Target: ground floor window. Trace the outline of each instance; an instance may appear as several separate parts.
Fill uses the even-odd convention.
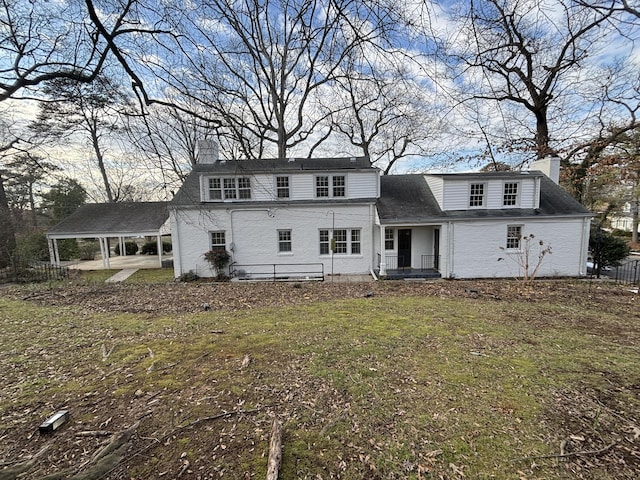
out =
[[[320,230],[320,255],[329,255],[332,249],[334,254],[344,255],[349,254],[356,255],[361,254],[361,229],[334,229],[331,237],[331,231],[327,229],[328,230]]]
[[[385,232],[385,250],[393,250],[395,249],[394,236],[394,230],[392,229],[386,229]]]
[[[292,235],[291,230],[278,230],[278,253],[288,253],[292,252]]]
[[[518,225],[507,225],[507,230],[506,249],[519,249],[522,236],[522,226]]]
[[[211,250],[226,250],[226,244],[225,231],[216,231],[210,232],[211,242]]]

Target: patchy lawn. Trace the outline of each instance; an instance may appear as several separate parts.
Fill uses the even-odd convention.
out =
[[[430,283],[415,282],[239,284],[235,283],[71,284],[4,289],[0,301],[0,367],[4,377],[0,398],[0,478],[71,478],[140,479],[157,478],[265,478],[271,422],[277,417],[283,424],[281,479],[363,479],[551,478],[632,479],[640,469],[640,360],[639,297],[618,286],[586,281],[538,281],[531,289],[510,281],[441,281]],[[38,425],[59,409],[69,409],[72,419],[54,434],[38,434]]]

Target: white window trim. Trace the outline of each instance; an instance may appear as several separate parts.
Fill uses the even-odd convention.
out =
[[[521,186],[521,182],[517,181],[504,181],[502,187],[502,206],[505,208],[517,208],[520,206]],[[516,186],[515,202],[513,205],[509,205],[505,204],[505,197],[506,193],[505,191],[506,185],[510,184],[515,184]]]
[[[319,252],[321,251],[320,244],[320,232],[324,231],[328,232],[329,254],[319,253],[320,257],[327,257],[333,255],[341,257],[350,257],[354,258],[363,256],[364,243],[363,236],[363,228],[359,227],[347,227],[345,228],[336,228],[332,230],[331,228],[323,228],[318,230]],[[331,247],[335,231],[346,231],[346,253],[336,253],[332,252]],[[360,247],[360,253],[352,253],[353,247],[352,248],[353,243],[359,243]],[[353,231],[360,231],[359,240],[356,242],[353,241]]]
[[[291,229],[278,229],[276,234],[277,248],[277,254],[283,256],[293,255],[293,234]],[[289,232],[289,238],[290,250],[286,251],[281,249],[281,244],[280,233],[282,232]]]
[[[506,231],[505,250],[509,252],[517,252],[521,250],[522,246],[523,228],[523,224],[507,224]],[[514,238],[509,235],[509,228],[519,228],[519,232],[518,245],[517,247],[509,247],[509,239]]]
[[[209,175],[204,177],[203,190],[205,192],[204,201],[218,203],[227,202],[250,201],[254,199],[254,181],[252,177],[248,175],[242,175],[238,176],[230,175],[224,175],[220,176],[216,175]],[[211,198],[209,184],[211,179],[219,179],[220,185],[221,198]],[[235,198],[225,198],[225,190],[230,190],[225,188],[225,180],[229,179],[234,179]],[[240,179],[249,179],[249,198],[241,198],[240,191],[248,190],[244,188],[240,188]]]
[[[209,231],[209,250],[212,250],[216,248],[222,248],[225,250],[227,249],[226,242],[227,238],[225,230],[216,230],[214,231]],[[213,245],[213,234],[217,234],[220,233],[224,235],[224,239],[225,243],[224,245],[220,244]]]
[[[275,195],[276,200],[286,200],[291,199],[292,195],[291,194],[291,176],[289,175],[275,175],[274,177]],[[278,182],[278,178],[287,178],[288,182],[288,186],[286,187],[289,194],[285,197],[281,197],[278,195],[279,191]]]
[[[468,208],[473,209],[487,209],[487,194],[488,186],[486,182],[469,182],[467,201]],[[482,185],[482,205],[471,205],[472,189],[473,185]]]
[[[348,198],[348,175],[345,173],[325,173],[321,174],[315,174],[313,181],[313,188],[314,198],[319,199],[344,199]],[[328,177],[328,196],[318,196],[317,191],[317,177]],[[344,179],[344,196],[334,196],[334,177],[343,177]]]

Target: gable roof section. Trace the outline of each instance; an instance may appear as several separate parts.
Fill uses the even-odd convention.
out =
[[[323,172],[328,173],[359,170],[377,170],[371,165],[368,157],[349,157],[345,158],[282,159],[234,160],[219,160],[212,164],[196,164],[170,203],[173,206],[187,206],[201,203],[200,188],[200,176],[205,175],[238,176],[249,176],[259,174],[285,175],[298,172]]]
[[[399,175],[387,175],[381,177],[381,195],[376,205],[380,221],[387,224],[438,222],[463,219],[537,217],[546,216],[579,216],[588,217],[592,215],[589,211],[559,186],[540,172],[535,171],[531,174],[541,177],[540,207],[536,209],[507,208],[495,209],[441,210],[425,179],[425,175],[421,174]],[[517,178],[521,172],[488,172],[486,173],[462,174],[455,178],[466,178],[499,177]],[[450,177],[458,174],[434,175],[437,176]]]
[[[103,237],[108,236],[157,234],[165,223],[168,218],[167,202],[124,202],[122,203],[98,203],[82,205],[71,215],[47,231],[47,236],[51,237],[75,235],[79,238]]]

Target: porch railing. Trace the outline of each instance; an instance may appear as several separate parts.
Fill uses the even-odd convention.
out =
[[[398,265],[404,265],[405,256],[399,255],[385,255],[384,258],[387,270],[398,270],[403,271],[408,270],[412,270],[412,266],[404,266],[398,267]],[[420,255],[420,271],[434,270],[439,272],[440,260],[440,255]],[[378,254],[378,267],[379,267],[382,259],[382,255]]]
[[[234,262],[229,267],[229,274],[231,278],[236,278],[240,280],[267,280],[271,281],[304,280],[309,280],[324,281],[324,265],[321,263],[279,264],[239,264]]]

